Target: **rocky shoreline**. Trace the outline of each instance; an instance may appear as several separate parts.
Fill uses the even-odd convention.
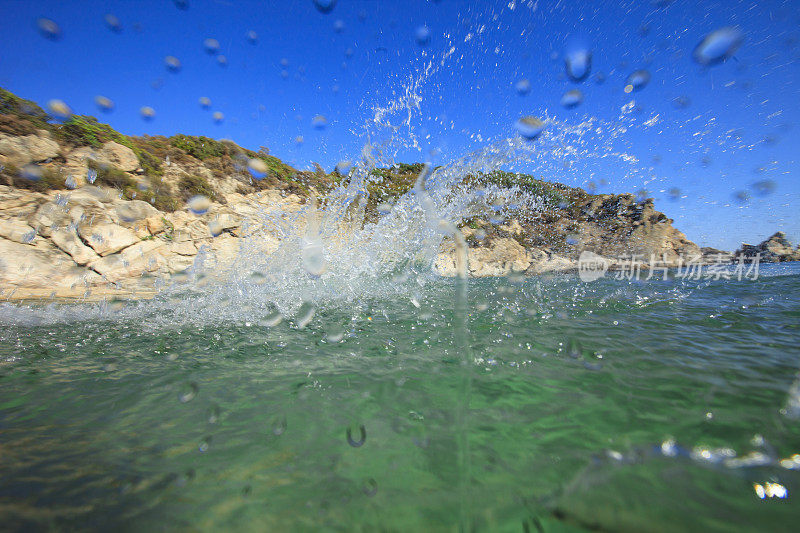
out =
[[[338,171],[299,172],[264,151],[252,152],[230,142],[180,135],[169,137],[127,137],[90,117],[74,117],[61,124],[52,124],[36,105],[4,91],[0,93],[0,211],[0,298],[7,300],[60,298],[92,301],[117,296],[148,297],[157,292],[160,283],[182,275],[202,254],[205,266],[224,268],[235,261],[245,237],[257,239],[261,253],[269,254],[280,246],[279,233],[265,221],[298,216],[311,194],[322,199],[342,178]],[[469,177],[464,186],[514,188],[537,199],[538,209],[522,208],[508,211],[501,220],[475,216],[459,225],[468,245],[469,274],[474,277],[577,271],[579,255],[587,250],[600,255],[612,270],[633,255],[641,257],[643,269],[654,259],[662,266],[677,266],[688,258],[705,262],[751,258],[760,253],[762,261],[800,260],[800,254],[780,231],[759,245],[745,245],[733,254],[699,247],[671,225],[673,221],[654,208],[653,201],[632,195],[590,194],[578,188],[541,181],[526,175],[498,172]],[[398,165],[375,171],[365,218],[375,220],[378,201],[391,202],[412,188],[420,165]],[[441,275],[455,275],[455,244],[445,239],[434,267]],[[254,170],[263,174],[259,180],[250,179]]]

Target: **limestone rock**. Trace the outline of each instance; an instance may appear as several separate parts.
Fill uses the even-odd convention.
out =
[[[116,282],[123,279],[135,278],[146,272],[154,272],[166,264],[166,260],[160,252],[164,245],[161,241],[142,241],[127,248],[118,254],[102,257],[91,263],[89,267],[101,274],[108,282]]]
[[[83,225],[79,226],[79,236],[92,247],[96,253],[103,257],[119,251],[140,241],[134,232],[127,228],[111,223],[101,223],[92,225]]]
[[[10,219],[6,220],[0,220],[0,237],[22,244],[31,244],[36,236],[36,231],[29,225],[23,221],[18,219]]]
[[[735,252],[735,256],[750,259],[760,255],[760,261],[765,262],[800,261],[800,248],[795,250],[783,231],[778,231],[767,239],[758,245],[752,245],[743,243],[741,248]]]
[[[70,228],[63,228],[52,232],[51,239],[54,244],[60,249],[71,256],[76,264],[83,266],[99,258],[99,257],[90,247],[85,245],[74,230]]]
[[[126,172],[135,172],[139,167],[139,163],[138,158],[134,152],[129,148],[113,141],[104,144],[100,153],[104,163],[108,164]]]
[[[59,147],[58,143],[51,139],[48,132],[41,130],[40,135],[12,136],[13,135],[0,134],[0,155],[5,156],[7,162],[16,166],[21,167],[29,163],[42,161],[56,157],[59,152]]]

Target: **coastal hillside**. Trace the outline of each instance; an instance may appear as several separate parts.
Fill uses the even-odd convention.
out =
[[[0,89],[0,277],[6,298],[14,294],[44,297],[98,295],[119,290],[151,291],[164,279],[179,275],[193,264],[198,253],[203,253],[207,264],[229,265],[236,257],[243,237],[258,237],[267,253],[277,248],[282,235],[255,221],[300,212],[312,194],[323,202],[327,193],[344,178],[338,171],[298,171],[270,154],[264,147],[255,152],[228,141],[186,135],[133,137],[121,134],[93,117],[73,115],[59,122],[34,103]],[[607,259],[611,267],[634,254],[646,265],[652,258],[674,266],[681,258],[700,257],[702,250],[672,225],[672,220],[654,208],[653,201],[628,194],[590,194],[581,189],[540,180],[528,175],[498,171],[464,177],[463,187],[511,189],[537,201],[504,210],[502,219],[481,214],[460,221],[468,246],[470,272],[474,277],[575,270],[580,253],[589,250]],[[367,224],[381,216],[381,206],[389,205],[412,188],[422,164],[373,169],[364,219]],[[435,266],[442,275],[455,273],[454,244],[445,240]]]

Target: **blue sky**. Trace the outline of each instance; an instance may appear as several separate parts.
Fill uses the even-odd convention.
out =
[[[364,143],[386,134],[372,123],[375,108],[411,95],[419,100],[409,119],[420,148],[397,146],[396,161],[420,161],[435,149],[434,163],[442,164],[514,134],[513,122],[522,115],[548,116],[566,128],[593,118],[599,133],[551,139],[532,162],[519,161],[513,168],[572,185],[597,184],[599,192],[647,192],[690,238],[700,244],[733,249],[742,241],[758,241],[781,228],[800,241],[798,163],[800,140],[800,12],[791,0],[734,1],[612,2],[417,0],[339,0],[328,15],[316,10],[312,0],[272,1],[188,0],[188,10],[178,9],[172,0],[102,1],[1,1],[0,27],[0,86],[43,104],[54,97],[66,101],[76,113],[95,115],[125,134],[197,134],[231,139],[248,148],[269,147],[272,153],[302,169],[315,160],[330,170],[338,161],[357,158]],[[734,57],[707,69],[692,61],[692,50],[707,32],[735,24],[745,33],[745,42]],[[564,75],[564,47],[578,39],[592,51],[592,77],[574,84]],[[645,88],[628,95],[623,90],[628,76],[637,69],[647,69],[653,78]],[[53,19],[61,28],[60,40],[47,40],[35,28],[38,17]],[[584,92],[584,103],[569,111],[558,104],[564,92],[575,87]],[[202,47],[204,38],[216,38],[229,63],[224,67]],[[409,141],[405,109],[386,118]],[[93,102],[95,95],[106,95],[117,104],[110,114],[99,113]],[[415,41],[416,30],[425,24],[430,30],[430,44],[423,47]],[[532,92],[520,97],[513,86],[522,77],[531,80]],[[103,21],[108,12],[119,18],[123,31],[114,33]],[[170,54],[182,62],[180,72],[168,72],[163,60]],[[142,106],[152,106],[157,114],[153,121],[143,121],[138,112]],[[776,190],[760,195],[752,185],[769,180]],[[321,131],[311,124],[315,115],[324,115],[329,123]],[[675,97],[686,97],[691,104],[681,110],[672,103]],[[212,108],[204,111],[197,102],[202,95],[211,98]],[[672,201],[666,191],[679,188],[682,197]],[[219,125],[212,120],[214,110],[226,115]],[[745,190],[751,198],[743,202],[733,196]],[[258,33],[257,43],[247,41],[250,29]],[[605,74],[603,84],[594,79],[598,72]]]

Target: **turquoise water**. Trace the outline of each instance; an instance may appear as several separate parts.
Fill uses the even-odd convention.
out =
[[[243,312],[240,319],[190,321],[157,304],[100,313],[90,306],[0,307],[0,521],[5,529],[223,530],[556,531],[790,530],[796,524],[800,469],[800,410],[791,405],[800,362],[800,264],[763,265],[758,281],[579,281],[575,276],[469,280],[467,302],[460,299],[456,280],[434,279],[412,298],[380,296],[355,303],[322,305],[302,330],[290,318],[270,329]]]

